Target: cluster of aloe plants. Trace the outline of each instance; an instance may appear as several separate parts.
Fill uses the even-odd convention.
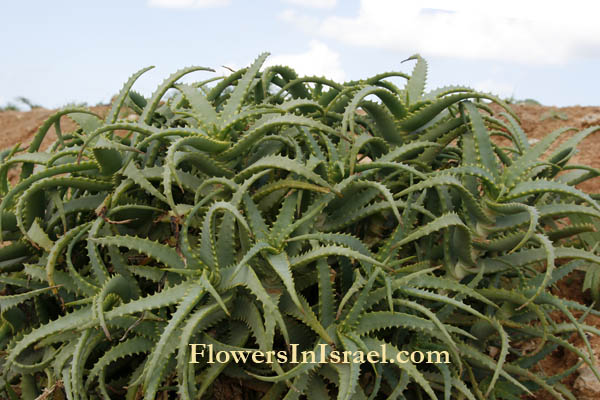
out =
[[[146,68],[130,77],[104,119],[83,108],[63,109],[46,120],[29,146],[6,151],[0,169],[0,230],[5,246],[0,249],[0,342],[1,388],[9,398],[136,399],[210,397],[219,383],[240,382],[251,398],[363,399],[394,398],[514,399],[542,388],[558,398],[575,398],[559,381],[579,365],[556,377],[530,368],[559,346],[576,354],[596,372],[587,333],[600,333],[582,320],[595,309],[551,295],[549,287],[575,269],[588,270],[587,285],[597,297],[599,258],[589,246],[600,207],[594,198],[573,186],[597,174],[592,168],[567,164],[578,142],[597,129],[582,130],[547,155],[549,146],[567,129],[555,131],[532,147],[509,108],[495,97],[460,86],[425,92],[426,62],[418,56],[412,75],[394,72],[342,84],[318,77],[299,77],[290,67],[278,66],[261,69],[266,53],[249,66],[224,78],[177,85],[183,75],[208,68],[192,67],[175,72],[147,99],[130,89]],[[287,363],[190,363],[190,343],[212,344],[216,350],[286,350],[294,343],[302,350],[385,350],[392,356],[399,351],[447,351],[451,364]],[[48,151],[40,151],[40,143],[53,125],[59,137]],[[78,124],[78,130],[62,134],[59,121],[65,114]],[[135,122],[117,119],[124,105],[140,116]],[[13,186],[7,180],[8,169],[21,167],[20,180]],[[576,331],[587,346],[579,350],[566,340]],[[507,112],[494,116],[488,101],[499,103]],[[556,323],[549,314],[562,312],[570,323]],[[493,135],[508,138],[509,146],[496,145]],[[390,77],[406,81],[402,89],[390,81]],[[534,341],[534,351],[521,344]]]

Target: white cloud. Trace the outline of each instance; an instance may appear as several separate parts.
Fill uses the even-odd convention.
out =
[[[339,53],[332,50],[325,44],[319,41],[313,40],[309,42],[309,49],[304,53],[274,54],[265,61],[265,67],[273,65],[288,65],[296,70],[299,75],[311,75],[324,76],[337,81],[345,81],[345,73],[341,66]]]
[[[562,2],[550,2],[538,0],[505,0],[501,2],[490,2],[478,0],[458,0],[450,2],[443,0],[426,0],[419,2],[391,0],[361,0],[358,15],[350,17],[330,16],[315,23],[319,27],[312,32],[322,37],[334,38],[347,44],[372,47],[395,51],[404,54],[418,52],[426,56],[439,56],[510,61],[531,64],[562,64],[574,57],[598,56],[600,45],[600,25],[595,20],[600,13],[600,3],[582,0],[571,0],[567,6]],[[304,21],[300,15],[288,12],[280,17],[290,22],[295,21],[300,28]]]
[[[315,8],[332,8],[336,6],[337,0],[283,0],[287,3],[306,7]]]
[[[220,7],[229,5],[231,2],[231,0],[148,0],[148,5],[152,7],[167,8],[199,8]]]
[[[319,30],[320,22],[318,18],[301,13],[295,10],[287,9],[280,14],[279,14],[278,18],[287,23],[295,25],[299,27],[306,32],[313,33]]]

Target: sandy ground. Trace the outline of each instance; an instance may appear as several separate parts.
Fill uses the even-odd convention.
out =
[[[599,130],[591,134],[579,144],[577,154],[571,159],[570,164],[581,164],[590,166],[594,168],[600,168],[600,107],[583,107],[579,106],[558,108],[524,104],[510,106],[519,118],[523,129],[530,139],[541,139],[550,133],[560,128],[571,127],[575,129],[562,134],[550,150],[557,146],[577,132],[593,126],[598,126]],[[600,176],[583,183],[577,187],[588,192],[600,193]]]
[[[0,112],[0,150],[14,146],[17,142],[23,145],[30,143],[38,129],[46,119],[58,110],[50,110],[42,108],[37,108],[30,111],[6,111]],[[76,124],[67,117],[61,117],[61,131],[68,132],[76,128]],[[46,148],[50,143],[56,139],[54,127],[51,127],[48,135],[42,144],[42,148]],[[89,108],[97,114],[102,117],[108,112],[109,106],[98,106]]]

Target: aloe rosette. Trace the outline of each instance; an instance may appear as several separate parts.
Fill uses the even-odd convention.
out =
[[[557,398],[574,398],[557,377],[531,371],[531,367],[559,346],[575,353],[597,373],[586,334],[598,332],[575,315],[599,313],[592,308],[551,295],[549,287],[575,269],[587,270],[587,284],[597,298],[598,257],[593,246],[600,209],[595,196],[577,190],[575,185],[598,174],[593,168],[567,164],[580,140],[599,129],[594,127],[578,132],[543,159],[551,144],[567,129],[555,131],[532,147],[511,110],[496,97],[463,87],[448,87],[425,92],[426,62],[418,55],[412,75],[394,72],[343,84],[321,77],[299,77],[289,66],[261,67],[267,56],[263,54],[250,66],[223,78],[178,85],[180,77],[206,68],[186,67],[167,78],[148,99],[131,90],[146,68],[129,78],[105,118],[82,108],[63,109],[43,123],[30,146],[8,150],[0,167],[0,230],[6,245],[0,249],[0,338],[3,387],[8,397],[35,398],[43,392],[72,399],[155,398],[161,393],[187,399],[212,395],[220,383],[239,378],[247,390],[262,398],[421,398],[514,399],[543,387]],[[296,343],[302,351],[371,351],[383,349],[391,356],[410,350],[448,352],[451,364],[306,362],[239,363],[190,363],[190,343],[202,343],[223,351],[281,351]],[[40,151],[41,142],[53,125],[58,138],[48,151]],[[62,133],[59,121],[66,115],[79,125],[74,132]],[[20,181],[11,186],[6,173],[13,167],[21,167]],[[587,346],[579,350],[566,340],[575,331]],[[518,344],[535,338],[538,348],[527,354]],[[136,121],[118,119],[124,106],[139,116]],[[550,317],[556,309],[571,322],[558,324]],[[488,102],[503,106],[506,112],[495,116]],[[501,147],[493,136],[504,136],[511,145]],[[402,89],[389,78],[406,81]],[[500,349],[492,357],[489,347]]]

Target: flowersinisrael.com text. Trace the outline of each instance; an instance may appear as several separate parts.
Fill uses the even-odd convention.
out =
[[[307,363],[362,363],[366,362],[373,363],[412,363],[416,364],[423,363],[434,364],[441,363],[450,364],[450,357],[448,351],[394,351],[394,356],[389,356],[385,345],[381,345],[379,351],[374,350],[366,352],[360,351],[348,351],[328,350],[328,344],[318,344],[318,350],[298,351],[298,344],[291,344],[289,352],[284,350],[276,351],[244,350],[215,350],[212,344],[190,344],[190,363],[199,363],[202,358],[209,364],[234,362],[239,363],[251,362],[256,363]]]

